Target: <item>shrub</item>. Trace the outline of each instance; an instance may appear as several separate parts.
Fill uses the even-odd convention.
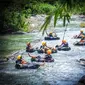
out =
[[[8,10],[5,10],[4,14],[5,14],[4,27],[5,28],[9,29],[13,31],[17,31],[20,30],[24,31],[28,31],[28,26],[29,24],[26,19],[28,15],[27,11],[23,10],[21,12],[17,11],[11,11],[7,9]]]

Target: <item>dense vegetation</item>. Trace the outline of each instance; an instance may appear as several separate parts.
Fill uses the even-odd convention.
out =
[[[0,0],[0,12],[1,10],[0,17],[0,33],[11,33],[12,31],[16,31],[20,30],[23,31],[27,31],[31,30],[29,28],[29,21],[27,21],[27,18],[31,16],[29,15],[44,14],[53,15],[47,18],[51,19],[52,16],[55,15],[56,19],[55,18],[54,24],[54,26],[57,20],[57,16],[61,18],[61,17],[64,18],[67,16],[68,16],[69,19],[69,13],[85,13],[85,1],[83,0],[15,0],[17,1],[13,0]],[[62,15],[64,14],[65,17],[61,16]],[[46,29],[47,24],[45,27]],[[48,21],[47,23],[49,23]],[[65,22],[65,19],[64,20]]]

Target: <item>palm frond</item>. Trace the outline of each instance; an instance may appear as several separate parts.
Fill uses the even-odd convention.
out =
[[[54,26],[55,28],[56,24],[61,12],[60,13],[61,9],[60,11],[61,6],[59,4],[58,6],[54,12]]]
[[[43,25],[41,26],[40,31],[44,31],[41,33],[45,34],[44,33],[50,23],[52,16],[52,14],[47,16],[45,21]]]
[[[67,25],[66,24],[66,16],[64,16],[63,22],[63,26]]]

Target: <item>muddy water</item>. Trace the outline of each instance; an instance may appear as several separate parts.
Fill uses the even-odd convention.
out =
[[[74,34],[79,34],[79,30],[81,29],[79,26],[79,22],[81,22],[80,18],[79,20],[74,17],[75,18],[68,27],[67,31],[65,35],[65,39],[68,41],[69,45],[71,48],[71,50],[69,51],[58,51],[58,53],[52,54],[53,57],[55,61],[52,63],[45,63],[45,65],[40,67],[39,69],[31,70],[32,69],[20,70],[15,69],[15,59],[13,60],[10,59],[9,62],[4,63],[0,64],[0,85],[72,85],[76,84],[79,79],[85,74],[85,67],[81,66],[78,62],[77,60],[81,59],[79,58],[84,58],[85,53],[85,49],[84,46],[78,47],[73,45],[73,44],[75,41],[79,41],[79,39],[73,39],[72,36],[76,35]],[[55,33],[56,31],[58,35],[61,39],[60,40],[52,41],[46,41],[47,43],[47,45],[52,46],[52,47],[56,45],[56,44],[60,44],[63,37],[63,30],[66,29],[62,27],[62,31],[58,26],[55,30]],[[34,42],[34,47],[39,47],[42,41],[43,41],[44,37],[41,36],[41,33],[35,33],[33,34],[39,38],[43,40],[38,42],[35,44]],[[19,52],[19,54],[23,53],[23,57],[26,61],[30,62],[30,58],[24,50],[23,50]],[[32,53],[32,55],[39,55],[43,57],[46,54],[38,54],[37,52],[33,52],[35,53]],[[81,28],[84,30],[85,32],[85,28]]]

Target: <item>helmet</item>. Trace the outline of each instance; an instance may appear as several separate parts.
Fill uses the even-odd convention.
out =
[[[46,44],[46,42],[43,41],[42,44],[44,47]]]
[[[52,32],[48,33],[51,34],[52,34]]]
[[[21,59],[22,57],[23,56],[19,55],[17,56],[17,60]]]
[[[80,32],[83,32],[83,30],[80,30]]]
[[[29,43],[28,41],[27,46],[30,45],[30,41]]]
[[[66,40],[62,40],[62,43],[66,43]]]
[[[49,55],[53,52],[50,50],[51,49],[47,50],[47,54]]]

